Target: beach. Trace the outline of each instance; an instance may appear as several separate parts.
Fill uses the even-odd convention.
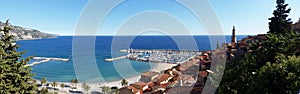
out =
[[[88,91],[89,93],[96,92],[102,92],[102,88],[100,87],[116,87],[120,88],[123,87],[121,84],[122,79],[118,80],[109,82],[93,83],[86,83],[89,87],[90,85],[90,90]],[[81,85],[84,84],[80,82],[76,84],[68,82],[57,82],[58,84],[59,85],[55,87],[59,89],[60,90],[56,91],[58,90],[54,91],[60,93],[58,94],[68,93],[69,90],[73,90],[69,87],[66,87],[62,89],[60,86],[61,83],[62,85],[62,83],[66,85],[73,86],[75,85],[77,88],[78,89],[72,89],[75,91],[81,91],[83,92],[84,90]],[[149,71],[151,71],[160,72],[168,69],[173,67],[174,66],[178,64],[161,63],[154,63],[152,67]],[[139,75],[131,77],[125,78],[123,78],[127,80],[125,81],[128,81],[128,85],[135,82],[139,82],[140,78],[141,78],[141,74],[139,74]],[[55,90],[50,90],[50,92],[52,92]],[[49,82],[47,83],[51,83],[53,82]],[[37,82],[40,83],[40,81]],[[40,87],[39,87],[40,89],[42,88]]]

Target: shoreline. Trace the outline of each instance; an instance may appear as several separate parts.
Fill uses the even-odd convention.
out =
[[[84,89],[82,88],[82,84],[85,83],[90,87],[89,92],[89,93],[96,92],[102,93],[102,87],[110,87],[108,88],[115,87],[120,88],[125,87],[121,85],[122,80],[124,79],[128,82],[127,86],[131,84],[136,82],[140,82],[141,76],[144,72],[143,73],[137,75],[129,77],[122,77],[111,81],[103,82],[77,82],[79,83],[64,82],[48,81],[46,82],[51,84],[48,86],[41,85],[43,86],[38,88],[40,89],[43,87],[45,87],[54,92],[65,93],[69,93],[70,90],[75,91],[73,92],[77,91],[84,92]],[[197,50],[197,53],[195,52],[194,51],[194,55],[192,55],[187,58],[186,58],[182,61],[175,63],[170,63],[161,61],[159,62],[150,62],[153,64],[150,64],[151,68],[147,71],[144,71],[147,72],[152,71],[154,72],[163,73],[163,71],[170,69],[175,66],[182,63],[187,62],[192,58],[194,58],[198,55],[200,51],[198,52]],[[51,85],[52,82],[56,82],[57,84],[57,86],[55,88],[59,90],[54,90],[52,86]],[[60,85],[62,84],[66,85],[70,87],[67,87],[61,88]],[[40,80],[36,80],[38,81],[39,84],[40,82]],[[76,87],[76,89],[73,89],[73,87]],[[183,54],[181,53],[175,53],[178,54]],[[166,51],[168,51],[167,49]]]
[[[128,85],[135,82],[139,82],[140,78],[141,80],[141,74],[138,75],[129,77],[107,82],[98,82],[94,83],[88,82],[85,83],[90,87],[89,93],[94,92],[102,92],[102,88],[100,87],[116,87],[120,88],[124,86],[121,85],[121,81],[125,78],[128,83]],[[151,69],[145,72],[151,71],[160,72],[168,69],[172,67],[177,65],[178,64],[162,63],[152,63],[155,65],[151,65]],[[58,85],[55,87],[59,89],[59,90],[55,92],[64,93],[68,93],[70,89],[71,90],[72,90],[69,86],[68,88],[66,87],[62,89],[60,86],[62,83],[66,85],[73,86],[71,85],[75,83],[67,82],[56,82]],[[80,82],[76,85],[77,87],[78,88],[73,90],[78,90],[83,92],[84,90],[81,86],[84,82]],[[54,81],[48,81],[46,82],[51,84]],[[40,82],[40,80],[36,79],[35,79],[39,84]],[[39,87],[40,90],[43,87]]]

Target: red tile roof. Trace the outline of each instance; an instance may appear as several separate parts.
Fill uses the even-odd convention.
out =
[[[154,82],[158,83],[162,82],[166,80],[170,77],[173,77],[169,74],[163,74],[156,79],[158,80]]]
[[[139,90],[132,86],[128,86],[127,88],[131,90],[133,90],[131,91],[135,94],[138,92],[139,92]]]
[[[156,75],[159,74],[158,72],[150,71],[146,72],[145,72],[141,75],[144,76],[151,77]]]
[[[137,89],[142,90],[143,88],[143,87],[147,86],[147,83],[143,82],[136,82],[129,85],[132,86],[136,88]]]
[[[209,74],[208,73],[207,71],[202,71],[204,70],[198,72],[200,73],[197,75],[203,76],[201,77],[205,77]]]

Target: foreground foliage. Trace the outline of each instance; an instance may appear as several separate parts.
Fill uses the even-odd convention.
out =
[[[17,52],[16,50],[19,46],[17,45],[13,39],[13,36],[9,34],[9,30],[12,29],[8,26],[8,22],[7,20],[6,24],[2,30],[1,28],[0,47],[0,93],[3,94],[14,94],[23,93],[35,93],[36,89],[36,87],[33,82],[34,82],[32,78],[31,69],[30,67],[25,67],[25,65],[29,62],[30,58],[22,59],[21,58],[21,54],[24,54],[24,52]]]
[[[254,51],[252,52],[245,53],[245,56],[240,59],[235,59],[227,62],[223,77],[220,85],[217,92],[221,94],[251,94],[255,93],[264,94],[296,94],[300,89],[300,58],[299,54],[300,44],[300,34],[293,31],[291,31],[291,23],[290,19],[287,19],[287,13],[289,13],[290,9],[286,9],[287,5],[288,4],[284,4],[284,0],[277,0],[277,4],[276,9],[273,14],[275,16],[269,19],[272,21],[269,24],[270,30],[267,35],[267,40],[258,42],[254,40],[247,49]]]

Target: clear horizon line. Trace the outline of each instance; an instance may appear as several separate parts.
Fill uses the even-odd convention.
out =
[[[227,36],[232,34],[217,35],[63,35],[55,34],[58,36]],[[257,34],[236,34],[239,35],[246,35],[247,36],[248,35],[250,36],[255,35],[259,35]]]

